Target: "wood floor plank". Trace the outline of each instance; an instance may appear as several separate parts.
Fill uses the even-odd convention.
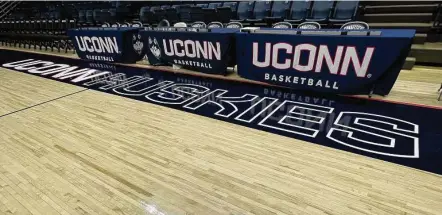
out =
[[[19,138],[5,138],[8,149],[20,153],[20,157],[32,157],[32,161],[50,176],[60,168],[63,172],[57,172],[57,180],[64,182],[54,185],[70,187],[75,190],[75,199],[81,199],[84,207],[98,213],[141,212],[143,203],[155,204],[157,208],[171,214],[292,214],[315,213],[342,214],[400,214],[404,213],[421,214],[438,214],[442,209],[441,176],[293,139],[167,108],[94,91],[86,91],[18,113],[0,120],[0,138],[14,136]],[[67,204],[73,204],[67,198]],[[27,127],[30,122],[33,126]]]
[[[14,72],[6,69],[0,68],[0,102],[0,116],[11,112],[43,102],[84,89],[84,88],[59,82],[41,78],[34,76],[18,72]]]
[[[43,104],[0,118],[0,214],[161,214],[253,214],[439,214],[442,209],[442,176],[298,140],[160,106],[89,90]],[[82,88],[34,76],[2,69],[0,73],[0,115],[78,91]],[[442,102],[437,101],[437,90],[442,79],[442,69],[419,66],[410,71],[402,71],[390,95],[381,99],[402,102],[413,102],[426,105],[441,106]]]

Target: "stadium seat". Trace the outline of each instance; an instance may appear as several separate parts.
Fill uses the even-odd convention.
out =
[[[190,27],[195,28],[206,28],[206,24],[204,22],[198,21],[199,22],[195,22],[190,25]]]
[[[134,27],[139,28],[143,27],[143,24],[141,22],[137,21],[133,22],[132,21],[131,27]]]
[[[291,23],[287,22],[279,22],[274,24],[273,23],[272,28],[274,28],[289,29],[291,29],[293,27]]]
[[[116,9],[115,8],[111,8],[110,10],[109,8],[109,11],[111,15],[111,20],[108,21],[110,22],[115,22],[116,20]]]
[[[152,6],[154,7],[150,7],[150,11],[155,12],[153,11],[158,10],[162,8],[159,6]],[[149,8],[148,6],[147,8]]]
[[[234,21],[231,22],[228,23],[228,25],[227,23],[225,27],[228,28],[243,28],[243,27],[242,23]]]
[[[306,21],[315,22],[323,22],[328,21],[329,18],[332,10],[333,4],[335,2],[328,0],[326,1],[314,1],[313,4],[310,14],[310,15],[306,20]]]
[[[192,22],[205,21],[204,13],[202,8],[199,6],[193,6],[192,5],[190,14],[191,16],[191,20]]]
[[[100,9],[94,9],[93,12],[93,19],[95,23],[93,24],[101,25],[104,21],[102,14]]]
[[[202,10],[204,19],[202,20],[207,23],[215,21],[219,21],[219,17],[217,11],[217,9],[213,8],[203,8]]]
[[[119,21],[124,21],[126,18],[130,13],[130,8],[126,7],[119,7],[117,8],[116,9],[116,20]]]
[[[241,1],[238,5],[236,19],[234,19],[230,20],[233,22],[243,22],[247,19],[253,18],[252,17],[252,12],[254,5],[255,2],[250,1]]]
[[[152,24],[157,23],[161,20],[166,18],[166,14],[165,10],[162,9],[158,7],[158,8],[154,10],[152,20]]]
[[[255,4],[252,14],[252,16],[253,18],[246,19],[247,22],[254,23],[262,22],[264,18],[268,17],[270,14],[271,5],[271,1],[256,1]]]
[[[329,20],[329,21],[333,23],[348,22],[354,20],[358,11],[359,2],[357,1],[338,1]]]
[[[159,7],[164,10],[165,10],[169,8],[171,8],[171,6],[169,5],[163,5]]]
[[[222,6],[217,8],[218,14],[219,17],[221,22],[226,23],[230,21],[232,19],[236,19],[237,9],[238,2],[224,2]]]
[[[199,4],[195,5],[198,6],[202,8],[207,8],[208,6],[207,2],[206,4]]]
[[[298,29],[315,30],[321,29],[321,25],[317,22],[306,22],[299,24],[297,28]]]
[[[207,23],[207,27],[208,29],[217,28],[223,28],[223,24],[220,22],[212,22],[208,24]]]
[[[144,7],[140,8],[140,22],[144,23],[143,24],[143,25],[148,26],[148,25],[153,23],[153,15],[154,15],[153,11],[151,11],[149,7]]]
[[[93,25],[94,23],[93,14],[93,10],[87,10],[86,13],[86,23],[89,25]]]
[[[86,11],[82,10],[80,10],[78,15],[79,19],[79,23],[83,24],[84,23],[86,22]]]
[[[131,27],[131,24],[126,22],[123,23],[119,26],[123,28]]]
[[[179,19],[178,14],[176,9],[171,7],[171,8],[166,9],[165,12],[165,18],[171,23],[175,23],[179,21]]]
[[[234,18],[232,11],[233,10],[229,7],[218,7],[216,13],[217,17],[216,21],[218,21],[222,23],[227,23],[233,18]]]
[[[207,8],[211,9],[215,9],[222,6],[223,3],[221,2],[211,2],[213,3],[209,3]]]
[[[188,25],[184,22],[177,22],[179,23],[175,23],[173,26],[173,27],[178,28],[186,28],[187,26]]]
[[[176,13],[180,13],[180,11],[181,5],[172,5],[171,9],[172,8],[173,8],[178,12]]]
[[[181,22],[185,22],[188,23],[192,21],[191,16],[191,6],[187,5],[182,5],[180,8],[179,15],[179,19]]]
[[[360,21],[351,21],[353,22],[348,22],[342,25],[340,29],[345,30],[367,30],[369,29],[369,25],[367,23]]]
[[[170,22],[168,20],[164,19],[160,21],[157,26],[160,27],[169,27],[170,26]]]
[[[273,4],[270,14],[270,16],[265,18],[266,21],[272,23],[276,22],[281,21],[287,18],[288,13],[290,6],[291,1],[275,1]]]
[[[220,18],[218,14],[217,8],[221,6],[223,4],[219,2],[213,2],[208,4],[207,8],[203,8],[202,12],[203,12],[204,21],[207,22],[219,21]]]
[[[284,21],[292,23],[299,23],[303,21],[304,21],[307,16],[310,6],[310,2],[308,1],[294,1],[291,6],[290,9],[290,14],[287,20],[286,18]]]

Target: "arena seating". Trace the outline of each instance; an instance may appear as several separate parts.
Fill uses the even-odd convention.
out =
[[[307,17],[306,21],[317,22],[323,22],[321,23],[328,21],[331,11],[332,11],[333,3],[332,1],[315,1],[317,2],[313,2],[313,6],[311,7],[311,11],[308,18]]]
[[[175,23],[184,22],[189,26],[193,23],[202,22],[209,28],[250,26],[279,27],[291,27],[296,28],[303,22],[319,23],[321,28],[340,28],[345,23],[352,21],[365,21],[373,28],[414,28],[422,34],[415,35],[421,44],[425,41],[427,32],[440,32],[442,15],[440,3],[432,2],[370,2],[348,1],[233,1],[179,2],[175,1],[123,2],[88,1],[80,2],[47,2],[43,3],[10,1],[0,1],[0,11],[6,11],[0,14],[3,18],[0,27],[2,33],[0,41],[13,45],[29,45],[41,48],[69,49],[70,43],[63,40],[67,29],[76,27],[119,26],[157,26],[160,21],[166,19],[172,27]],[[48,36],[61,42],[49,42]],[[410,23],[410,20],[416,20],[423,23]],[[402,24],[392,23],[394,21]]]
[[[290,14],[287,19],[283,20],[290,23],[299,23],[303,21],[304,21],[307,16],[310,6],[310,2],[305,1],[305,2],[300,1],[296,1],[292,3],[290,9]]]

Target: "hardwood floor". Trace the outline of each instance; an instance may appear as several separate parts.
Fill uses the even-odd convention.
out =
[[[439,214],[442,210],[442,176],[294,139],[156,105],[129,99],[16,72],[0,69],[0,78],[0,120],[0,214],[184,214],[406,214]],[[437,101],[437,90],[442,79],[442,70],[416,67],[416,71],[403,71],[391,94],[384,99],[406,102],[413,102],[441,107],[442,103]]]

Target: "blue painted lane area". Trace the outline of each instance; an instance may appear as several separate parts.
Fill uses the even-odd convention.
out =
[[[289,89],[186,75],[118,65],[99,63],[88,61],[14,51],[0,50],[0,64],[4,68],[80,86],[95,90],[159,105],[232,123],[322,145],[419,169],[442,175],[442,109],[430,108],[339,96],[308,93]]]

